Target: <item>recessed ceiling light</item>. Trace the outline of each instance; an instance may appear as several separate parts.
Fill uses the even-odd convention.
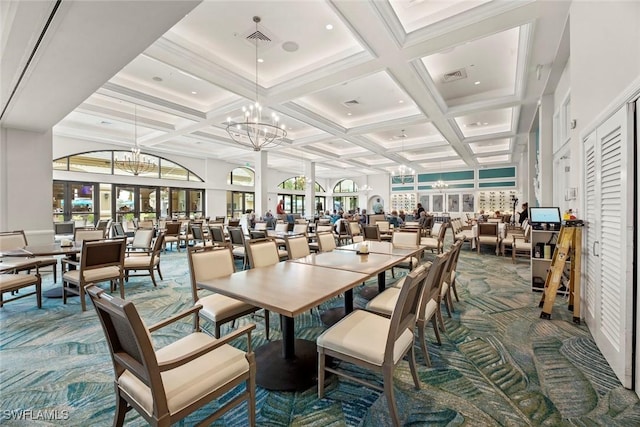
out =
[[[347,115],[350,116],[353,114],[350,112],[348,112]]]
[[[485,126],[489,124],[488,122],[484,122],[483,125],[485,125]]]
[[[163,80],[162,78],[158,76],[154,76],[153,78],[152,76],[152,80],[159,82],[162,82]]]
[[[474,83],[475,85],[479,85],[480,83],[480,81],[475,81]]]
[[[195,91],[191,91],[192,94],[195,95],[198,93]]]
[[[260,58],[258,58],[257,61],[259,63],[263,63],[264,61],[264,59]]]
[[[399,103],[400,104],[404,103],[404,100],[400,100],[398,101]]]
[[[333,29],[333,25],[332,24],[328,24],[324,27],[328,30],[332,30]]]

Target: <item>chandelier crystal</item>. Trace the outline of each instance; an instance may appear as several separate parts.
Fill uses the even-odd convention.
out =
[[[137,106],[134,105],[134,147],[131,148],[131,154],[125,154],[123,159],[115,159],[114,162],[116,167],[121,170],[136,176],[147,173],[157,168],[157,164],[142,154],[138,145],[137,134]]]
[[[441,192],[448,188],[448,184],[442,180],[438,180],[437,182],[432,185],[433,188],[440,191]]]
[[[256,32],[246,37],[255,43],[255,65],[256,69],[255,78],[255,102],[247,107],[242,107],[242,121],[235,122],[228,116],[226,130],[232,140],[240,145],[251,148],[255,151],[259,151],[265,148],[272,148],[280,145],[283,141],[287,134],[285,127],[280,121],[279,117],[273,112],[269,118],[262,118],[262,107],[259,103],[258,96],[258,45],[261,40],[267,42],[271,41],[268,37],[258,30],[258,24],[261,20],[259,16],[254,16],[253,21],[256,27]]]

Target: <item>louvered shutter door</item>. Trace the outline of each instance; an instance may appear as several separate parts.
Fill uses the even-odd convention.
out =
[[[599,223],[598,219],[599,217],[596,186],[596,136],[594,131],[587,139],[585,146],[585,228],[584,232],[586,247],[583,253],[589,255],[585,257],[585,281],[585,319],[587,323],[592,329],[595,328],[596,316],[597,295],[596,291],[599,280],[599,265],[598,252],[601,248],[596,247],[599,234],[598,229]]]

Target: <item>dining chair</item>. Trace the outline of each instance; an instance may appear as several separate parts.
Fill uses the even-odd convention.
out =
[[[526,224],[524,230],[524,234],[521,235],[515,234],[512,235],[512,263],[515,263],[516,259],[516,256],[525,254],[529,259],[531,256],[532,249],[531,234],[531,226],[528,224]]]
[[[122,224],[123,223],[117,222],[113,222],[111,227],[112,231],[111,233],[112,235],[111,237],[117,238],[120,237],[126,237],[126,233]]]
[[[280,255],[275,241],[268,239],[251,239],[246,242],[246,248],[249,261],[249,268],[259,268],[274,265],[280,262]]]
[[[414,346],[414,331],[419,305],[419,297],[423,292],[426,275],[425,269],[420,269],[410,273],[400,291],[390,318],[369,311],[359,310],[354,311],[324,332],[317,338],[318,362],[318,398],[324,398],[325,373],[329,372],[383,392],[388,404],[390,416],[394,426],[400,426],[400,420],[394,396],[393,374],[396,367],[407,354],[415,389],[421,388],[416,369]],[[327,364],[326,357],[347,362],[383,374],[383,387],[350,375],[347,371],[331,367],[331,363]]]
[[[91,284],[87,290],[97,314],[111,354],[115,377],[116,406],[113,425],[123,427],[127,411],[134,409],[148,424],[156,426],[168,426],[186,417],[214,400],[219,402],[211,409],[213,413],[205,417],[201,425],[208,425],[234,407],[247,401],[248,413],[248,425],[255,426],[255,382],[256,368],[250,333],[255,327],[254,323],[247,325],[221,338],[214,338],[197,330],[155,351],[151,337],[152,333],[190,315],[197,316],[200,306],[196,306],[149,327],[146,326],[133,303],[107,294],[101,289]],[[241,337],[246,339],[247,347],[246,351],[238,349],[228,343]],[[244,389],[236,388],[244,383]],[[234,390],[231,397],[229,390]]]
[[[36,296],[37,308],[42,308],[41,276],[39,270],[39,261],[32,261],[28,259],[23,262],[16,263],[17,266],[11,270],[3,272],[0,276],[0,308],[2,308],[6,303],[34,295]],[[22,293],[17,292],[34,285],[34,292]],[[12,296],[8,299],[4,299],[4,294],[8,292]],[[26,272],[28,271],[35,270],[35,273]]]
[[[364,238],[361,227],[359,223],[354,221],[349,221],[348,224],[348,230],[351,242],[356,243],[364,241]]]
[[[413,270],[410,274],[415,274],[421,271],[427,271],[423,292],[419,296],[420,301],[417,316],[416,327],[418,331],[418,340],[422,350],[424,359],[427,366],[431,365],[430,359],[427,348],[425,336],[425,329],[428,322],[432,323],[434,331],[438,344],[441,344],[438,321],[442,318],[438,319],[438,313],[440,308],[438,302],[439,297],[445,270],[449,259],[449,252],[438,254],[433,262],[428,262]],[[367,303],[366,310],[386,316],[391,316],[396,305],[401,291],[404,287],[406,281],[409,276],[405,276],[400,283],[400,285],[388,288]]]
[[[430,249],[433,253],[434,249],[437,253],[442,253],[444,250],[444,241],[447,228],[447,223],[435,223],[432,228],[430,237],[422,237],[420,241],[421,245],[425,246],[425,249]]]
[[[208,240],[204,233],[202,223],[194,223],[191,225],[191,229],[193,237],[194,246],[200,247],[203,246],[213,246],[214,244],[213,242]]]
[[[160,257],[164,244],[164,233],[160,232],[156,238],[153,247],[146,251],[148,252],[134,251],[133,256],[125,256],[123,265],[124,269],[125,282],[128,282],[129,277],[146,276],[150,276],[154,287],[157,287],[154,271],[157,271],[161,281],[163,279],[160,267]],[[142,273],[130,274],[131,271],[137,272],[147,270],[147,273]],[[127,255],[131,255],[131,251],[127,251]],[[137,232],[144,231],[139,229]]]
[[[381,241],[380,231],[378,226],[377,224],[375,225],[367,225],[363,226],[364,238],[364,240],[375,241]]]
[[[24,230],[15,230],[17,231],[0,232],[0,252],[3,252],[25,248],[28,244],[27,238]],[[54,257],[38,256],[39,257],[30,256],[26,259],[31,262],[37,262],[39,268],[46,267],[52,267],[54,283],[57,283],[57,269],[58,259]],[[18,272],[26,271],[28,273],[33,269],[28,263],[26,267],[17,269]]]
[[[223,245],[227,243],[224,233],[223,227],[217,224],[210,224],[209,227],[209,233],[211,237],[211,240],[214,246],[218,246]]]
[[[229,236],[232,247],[232,252],[235,258],[242,259],[243,263],[243,269],[246,269],[248,265],[248,261],[245,244],[245,238],[244,233],[241,227],[228,227]]]
[[[192,221],[182,221],[181,231],[178,237],[178,248],[182,247],[181,246],[182,242],[184,242],[185,247],[189,247],[189,242],[193,241],[194,237],[192,230]]]
[[[284,233],[288,232],[288,228],[289,224],[287,223],[282,222],[278,222],[277,224],[276,222],[275,229],[273,229],[277,232],[281,232]]]
[[[391,234],[393,232],[390,225],[389,221],[383,220],[379,220],[375,223],[378,227],[380,232],[380,236],[381,240],[391,240],[392,238]]]
[[[332,232],[320,232],[316,234],[318,246],[318,252],[328,252],[333,250],[337,248],[335,237]]]
[[[420,234],[418,230],[403,230],[394,232],[392,236],[392,245],[400,247],[417,247],[420,243]],[[421,253],[417,256],[408,257],[399,264],[398,264],[392,268],[392,276],[395,277],[394,267],[412,270],[419,265],[419,260],[421,257]]]
[[[285,236],[285,242],[288,254],[288,259],[293,260],[293,259],[302,258],[310,254],[310,250],[309,245],[307,239],[304,235],[298,235],[296,236]]]
[[[144,229],[138,228],[135,232],[132,242],[128,246],[127,251],[132,252],[139,251],[143,253],[148,253],[151,249],[155,232],[155,230],[151,229]]]
[[[86,229],[76,228],[74,231],[74,236],[73,240],[77,243],[81,243],[85,240],[98,240],[104,238],[104,234],[103,230],[91,229]]]
[[[460,301],[459,300],[456,288],[456,275],[457,265],[461,248],[463,243],[461,240],[457,240],[450,248],[450,260],[444,273],[439,302],[444,302],[449,317],[452,318],[452,312],[454,311],[452,293],[455,294],[456,301]]]
[[[54,222],[53,225],[54,231],[54,235],[59,236],[73,236],[75,227],[75,221],[66,221],[64,222]]]
[[[165,251],[167,243],[172,249],[175,242],[178,252],[181,250],[180,249],[179,240],[181,224],[178,222],[167,222],[165,228],[166,228],[165,235]]]
[[[476,244],[477,252],[480,253],[481,245],[485,245],[494,246],[496,255],[498,254],[500,242],[498,233],[499,227],[498,223],[494,222],[489,222],[487,223],[481,223],[477,224],[477,231]]]
[[[62,259],[63,271],[63,289],[62,294],[63,304],[67,303],[67,293],[79,295],[82,311],[86,311],[85,294],[85,288],[88,284],[92,284],[109,281],[111,293],[118,285],[121,298],[124,299],[124,260],[126,241],[124,238],[92,241],[88,240],[83,241],[80,261]],[[67,269],[73,266],[77,269]]]
[[[293,227],[293,233],[296,234],[301,234],[305,236],[307,236],[308,230],[308,222],[303,222],[305,223],[295,223]]]
[[[265,222],[260,221],[255,223],[254,230],[260,231],[261,230],[266,230],[267,228],[267,223]]]
[[[188,257],[192,295],[194,304],[203,306],[199,313],[199,318],[203,318],[213,324],[215,337],[221,337],[221,326],[244,316],[258,312],[260,308],[221,294],[207,292],[198,286],[198,282],[205,281],[232,275],[236,271],[234,257],[231,251],[231,245],[227,243],[223,246],[213,247],[189,248]],[[269,317],[265,315],[265,336],[269,340]],[[193,329],[199,330],[199,321],[196,317]]]

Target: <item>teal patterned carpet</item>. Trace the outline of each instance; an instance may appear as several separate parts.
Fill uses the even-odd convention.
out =
[[[539,295],[529,291],[529,262],[522,258],[514,266],[509,259],[470,251],[468,245],[463,246],[458,266],[458,286],[460,299],[452,318],[445,317],[446,330],[442,346],[435,345],[433,331],[429,330],[431,369],[424,366],[421,352],[416,348],[422,390],[414,390],[407,362],[403,362],[396,371],[395,386],[399,409],[404,425],[419,426],[560,426],[640,426],[640,403],[635,393],[623,388],[596,347],[586,326],[574,324],[564,298],[557,298],[551,321],[539,319]],[[38,310],[33,297],[8,304],[0,310],[0,424],[10,426],[107,426],[112,424],[114,409],[113,370],[106,343],[93,308],[82,314],[77,297],[65,306],[57,299],[44,299],[43,309]],[[315,388],[299,393],[278,393],[257,389],[258,426],[390,426],[386,402],[379,392],[331,376],[324,399],[318,400]],[[154,289],[148,278],[132,278],[126,288],[127,298],[135,302],[145,322],[152,324],[191,305],[185,251],[163,254],[161,263],[165,279]],[[296,319],[297,337],[315,339],[324,328],[315,310]],[[154,344],[161,346],[190,331],[191,323],[187,321],[153,334]],[[230,412],[215,425],[244,426],[248,423],[244,406]],[[343,362],[339,367],[359,377],[380,382],[379,377]],[[264,343],[263,320],[256,319],[255,347]],[[133,410],[126,416],[126,425],[135,426],[146,424]],[[25,410],[32,410],[29,421],[15,419]],[[52,287],[52,274],[44,275],[45,289]],[[327,307],[343,304],[341,298],[326,303]],[[194,425],[196,414],[181,425]],[[280,335],[276,327],[272,326],[271,334],[275,339]],[[360,307],[366,302],[358,297],[354,303]],[[274,314],[270,324],[279,325]],[[53,413],[58,420],[46,420]],[[213,404],[202,411],[213,411]]]

